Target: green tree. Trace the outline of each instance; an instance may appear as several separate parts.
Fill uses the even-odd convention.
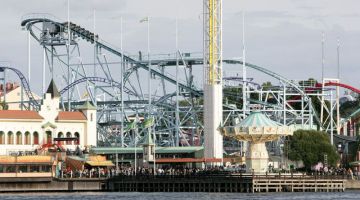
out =
[[[299,81],[299,85],[304,87],[308,87],[311,86],[309,87],[315,86],[318,82],[317,80],[313,78],[308,78],[310,79],[306,80]]]
[[[261,85],[263,89],[264,90],[268,90],[272,87],[273,87],[272,83],[269,81],[262,83],[262,85]]]
[[[288,155],[290,160],[302,160],[307,170],[311,169],[311,167],[319,162],[324,162],[324,155],[327,154],[328,164],[330,166],[335,166],[339,158],[339,156],[336,151],[335,146],[331,145],[329,137],[325,132],[312,130],[298,130],[294,132],[293,136],[289,136],[289,141],[285,147],[285,151]]]
[[[0,104],[0,110],[8,110],[8,104],[3,101],[1,101]]]

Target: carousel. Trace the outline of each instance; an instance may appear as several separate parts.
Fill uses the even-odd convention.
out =
[[[282,125],[268,118],[266,115],[259,111],[253,111],[250,115],[238,124],[234,126],[230,126],[222,127],[221,131],[224,137],[227,137],[235,139],[239,141],[245,141],[249,142],[249,147],[246,153],[246,164],[247,172],[264,173],[268,170],[268,165],[269,157],[268,152],[265,145],[265,142],[274,141],[278,139],[282,136],[287,136],[293,134],[293,129],[290,127]]]

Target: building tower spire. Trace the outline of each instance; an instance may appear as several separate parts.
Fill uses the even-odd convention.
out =
[[[60,94],[55,83],[53,79],[52,79],[50,83],[46,92],[46,93],[51,94],[51,98],[60,98],[61,95]]]

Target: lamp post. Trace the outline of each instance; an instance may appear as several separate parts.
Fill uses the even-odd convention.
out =
[[[337,150],[340,155],[340,167],[342,167],[343,159],[343,146],[341,142],[339,142],[337,146]]]

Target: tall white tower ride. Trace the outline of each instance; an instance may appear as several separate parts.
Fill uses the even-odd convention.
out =
[[[204,125],[205,147],[205,158],[207,159],[218,160],[211,164],[222,164],[223,152],[223,138],[218,127],[221,125],[223,113],[222,104],[223,95],[222,92],[222,0],[204,0],[203,10],[204,12],[203,24],[204,30]]]

